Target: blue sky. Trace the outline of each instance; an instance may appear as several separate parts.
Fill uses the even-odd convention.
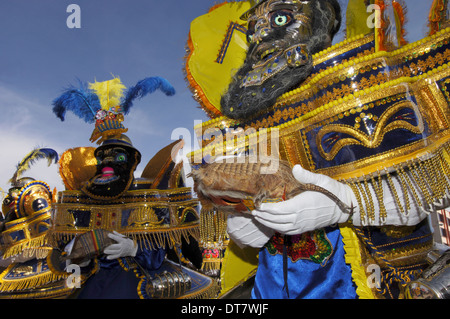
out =
[[[208,120],[193,98],[184,78],[183,66],[190,21],[207,12],[218,1],[208,0],[130,0],[17,0],[11,1],[1,0],[0,5],[0,145],[2,149],[0,164],[0,187],[5,190],[18,162],[35,147],[50,147],[61,153],[67,149],[79,146],[95,146],[88,141],[93,127],[69,112],[63,123],[53,114],[51,102],[70,84],[75,84],[77,78],[87,82],[108,80],[117,75],[128,88],[147,76],[162,76],[173,84],[177,93],[170,98],[157,91],[135,103],[124,123],[129,129],[128,135],[142,154],[142,162],[138,168],[137,177],[151,158],[159,149],[172,142],[171,135],[175,128],[185,128],[192,130],[195,120]],[[408,12],[408,40],[416,41],[426,34],[426,20],[431,0],[407,0]],[[55,164],[48,168],[43,160],[32,167],[27,175],[43,180],[59,190],[64,190]],[[69,29],[65,23],[69,14],[65,11],[70,4],[77,4],[81,10],[81,29]],[[344,8],[347,1],[341,0]],[[344,36],[341,32],[338,41]]]

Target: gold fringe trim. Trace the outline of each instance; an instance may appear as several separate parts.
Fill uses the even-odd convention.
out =
[[[13,281],[5,280],[4,278],[9,272],[16,264],[12,264],[3,272],[0,278],[0,292],[12,292],[22,290],[30,289],[34,288],[57,281],[65,277],[58,275],[54,273],[50,270],[42,274],[38,274],[31,277],[30,278],[16,279]]]
[[[371,174],[368,176],[363,176],[359,179],[339,180],[350,186],[355,194],[360,208],[361,224],[366,225],[375,224],[375,203],[377,203],[379,208],[379,218],[382,223],[386,220],[387,216],[384,204],[384,196],[381,184],[381,177],[385,176],[390,189],[394,196],[394,199],[400,211],[403,215],[407,216],[413,202],[426,210],[432,207],[433,203],[443,198],[450,190],[449,174],[450,170],[449,157],[450,143],[447,142],[426,158],[411,160],[401,164],[395,164],[390,169],[385,168],[383,172],[378,171],[378,176]],[[396,187],[393,182],[394,174],[397,178],[401,187]],[[371,188],[375,190],[375,199],[371,194]],[[419,196],[415,188],[417,188],[423,196]],[[402,194],[404,200],[401,202],[399,194]]]
[[[202,208],[200,215],[200,240],[203,244],[210,243],[225,242],[228,238],[226,230],[226,215],[224,212],[206,208]]]
[[[159,248],[167,247],[171,249],[176,245],[182,243],[182,238],[189,242],[191,236],[197,241],[200,237],[198,225],[194,227],[179,229],[173,229],[166,231],[159,231],[151,233],[124,233],[124,235],[128,236],[138,243],[142,247],[152,250]]]
[[[17,244],[14,244],[4,249],[3,254],[3,259],[5,259],[16,256],[16,255],[21,254],[25,257],[30,257],[28,258],[34,257],[38,259],[46,258],[48,254],[51,247],[43,247],[49,244],[46,232],[39,236],[22,242]]]
[[[367,284],[367,277],[365,269],[363,264],[360,243],[358,238],[351,225],[349,224],[345,224],[340,227],[340,231],[343,238],[344,247],[345,253],[345,262],[351,266],[352,273],[352,277],[353,281],[357,287],[356,292],[360,299],[376,299],[371,289]]]
[[[220,269],[222,264],[223,258],[214,258],[213,260],[209,259],[203,258],[203,261],[201,269],[202,272],[208,273],[212,271],[218,270]]]
[[[153,250],[160,248],[173,248],[175,244],[182,244],[182,237],[189,243],[191,235],[197,242],[200,237],[199,225],[182,228],[170,228],[166,230],[162,230],[145,232],[122,232],[122,234],[129,237],[136,242],[143,248]],[[79,232],[61,232],[52,231],[52,235],[56,241],[62,241],[67,242],[73,239]]]
[[[76,288],[68,288],[64,280],[63,284],[60,282],[70,276],[70,273],[57,271],[57,270],[53,268],[47,257],[47,263],[51,271],[55,277],[59,277],[58,279],[51,281],[51,286],[47,285],[41,288],[38,286],[32,286],[28,288],[34,288],[28,293],[23,293],[18,291],[21,289],[17,289],[14,291],[7,291],[11,293],[0,296],[0,299],[66,299],[73,293]],[[99,265],[97,260],[93,260],[94,266],[88,274],[81,274],[81,280],[80,285],[83,286],[89,277],[94,274],[99,270]]]

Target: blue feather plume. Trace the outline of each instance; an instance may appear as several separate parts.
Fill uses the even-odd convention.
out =
[[[21,177],[24,172],[29,169],[34,162],[40,159],[48,159],[48,165],[50,166],[53,160],[56,164],[59,158],[58,153],[54,150],[50,148],[36,148],[24,157],[17,165],[16,171],[10,181],[13,185],[17,180],[17,179]]]
[[[146,95],[152,93],[158,89],[159,89],[168,96],[174,95],[175,91],[174,87],[165,79],[161,77],[149,77],[140,81],[134,86],[128,89],[125,95],[125,97],[121,105],[123,109],[125,114],[127,114],[132,106],[135,99],[144,97]]]
[[[88,123],[94,123],[96,112],[101,109],[100,102],[97,95],[87,88],[87,84],[80,82],[80,87],[78,88],[72,86],[65,90],[64,93],[53,101],[53,111],[57,117],[64,121],[66,112],[71,111],[76,115]]]

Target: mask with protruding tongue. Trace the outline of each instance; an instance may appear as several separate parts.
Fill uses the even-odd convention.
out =
[[[102,174],[96,176],[96,177],[93,182],[94,184],[98,184],[101,185],[109,183],[118,179],[119,179],[119,176],[116,176],[113,168],[109,167],[104,167],[102,170]]]
[[[98,162],[96,174],[82,187],[82,191],[90,197],[95,199],[104,200],[109,200],[117,198],[123,195],[129,188],[133,179],[133,174],[140,160],[140,153],[132,147],[118,141],[112,143],[103,145],[97,148],[94,155],[96,156]]]

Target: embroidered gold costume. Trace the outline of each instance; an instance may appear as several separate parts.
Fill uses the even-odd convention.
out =
[[[203,298],[215,294],[216,288],[211,279],[185,266],[195,267],[190,260],[198,251],[193,250],[193,256],[181,248],[187,243],[195,244],[199,237],[198,201],[192,197],[191,189],[184,186],[181,176],[181,166],[172,161],[171,152],[178,152],[183,146],[183,141],[177,141],[163,149],[150,160],[140,178],[134,178],[134,172],[141,159],[141,155],[124,133],[128,130],[122,123],[134,99],[160,89],[167,95],[172,95],[176,92],[164,78],[149,77],[127,90],[118,78],[109,81],[92,83],[66,92],[54,101],[54,113],[63,120],[66,111],[71,110],[81,118],[95,125],[90,141],[99,143],[98,147],[82,147],[70,149],[63,153],[60,160],[60,173],[66,187],[64,191],[58,193],[58,198],[54,205],[51,233],[59,248],[51,256],[52,266],[56,271],[63,272],[67,263],[77,262],[83,271],[97,268],[77,293],[77,298],[87,299],[94,298]],[[118,243],[108,244],[114,240]]]
[[[430,14],[435,22],[431,23],[429,35],[420,41],[408,44],[404,40],[404,9],[394,0],[392,6],[396,17],[397,41],[395,45],[388,33],[384,13],[386,9],[385,1],[375,1],[381,10],[381,28],[370,30],[356,19],[347,21],[347,39],[312,55],[311,73],[296,87],[285,92],[267,110],[244,117],[233,117],[234,108],[222,109],[220,97],[231,79],[231,75],[242,63],[245,57],[246,39],[250,36],[264,37],[264,29],[256,27],[259,33],[252,34],[247,28],[253,28],[238,18],[251,7],[246,2],[222,4],[211,9],[209,14],[192,21],[188,43],[190,49],[186,64],[187,78],[197,100],[205,111],[212,119],[195,127],[195,131],[202,140],[201,148],[191,154],[192,164],[197,165],[211,156],[264,153],[278,156],[292,165],[299,164],[308,170],[330,176],[350,186],[355,194],[361,211],[355,224],[363,227],[356,229],[348,224],[340,226],[346,254],[345,261],[351,265],[353,281],[357,284],[357,293],[360,298],[397,297],[403,293],[390,291],[393,281],[401,282],[402,287],[426,266],[425,255],[431,250],[433,242],[426,224],[394,228],[379,227],[390,217],[384,208],[386,197],[381,186],[382,178],[389,185],[400,214],[406,217],[413,206],[429,212],[448,195],[449,102],[449,46],[450,30],[445,12],[446,5],[440,6],[434,0]],[[379,290],[368,288],[366,266],[376,262],[382,266],[385,286]],[[245,267],[245,273],[238,274],[224,271],[222,275],[223,293],[253,274],[254,268]],[[367,22],[366,6],[350,0],[347,14],[354,16],[362,15],[361,21]],[[241,77],[240,88],[266,82],[265,78],[249,72],[250,78]],[[261,58],[269,62],[265,67],[268,73],[275,72],[278,53],[274,50],[273,57],[267,53],[260,53]],[[223,261],[227,266],[234,261],[249,265],[232,247]],[[261,18],[277,14],[262,10],[277,5],[278,1],[260,1],[256,8],[261,10]],[[207,35],[209,40],[215,36],[222,45],[218,57],[204,40]],[[411,265],[416,261],[422,263],[422,268],[404,270],[399,276],[399,272],[405,265],[397,262],[401,259]],[[288,1],[291,6],[302,6],[296,1]],[[299,56],[310,57],[298,50]],[[218,28],[206,28],[212,23]],[[212,70],[206,77],[205,70]],[[231,116],[223,116],[225,110]],[[216,219],[217,213],[210,213]]]
[[[11,180],[11,187],[7,196],[4,200],[2,208],[5,219],[1,222],[0,243],[1,254],[0,264],[2,271],[0,275],[0,298],[63,298],[69,296],[74,290],[66,284],[67,274],[55,273],[50,267],[47,259],[53,249],[51,237],[49,233],[52,224],[51,215],[52,204],[54,200],[52,192],[48,184],[29,177],[22,177],[24,173],[36,160],[44,158],[48,159],[49,165],[58,159],[58,154],[52,149],[43,148],[33,150],[20,162]],[[87,278],[82,276],[79,280],[83,281]]]

